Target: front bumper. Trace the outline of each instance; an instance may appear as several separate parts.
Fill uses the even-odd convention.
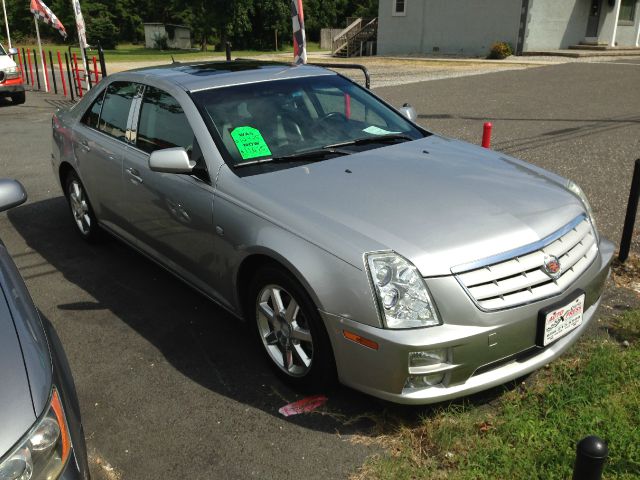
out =
[[[604,285],[609,275],[614,246],[603,238],[599,245],[599,254],[592,264],[568,290],[557,296],[519,307],[496,312],[483,312],[478,309],[452,276],[427,279],[428,286],[436,302],[444,324],[437,327],[408,330],[388,330],[373,327],[321,311],[333,346],[339,378],[343,384],[377,397],[397,403],[412,404],[426,404],[439,402],[478,392],[504,383],[536,370],[558,357],[577,341],[596,315]],[[545,348],[536,347],[538,313],[543,309],[562,301],[579,288],[586,293],[583,321],[581,326]],[[437,386],[408,390],[405,385],[410,373],[408,358],[410,352],[443,350],[449,351],[448,361],[428,373],[445,373],[444,381]],[[378,350],[363,346],[344,337],[345,330],[378,343]]]
[[[0,84],[0,96],[9,96],[16,93],[24,92],[25,88],[23,82],[21,78],[6,80]]]

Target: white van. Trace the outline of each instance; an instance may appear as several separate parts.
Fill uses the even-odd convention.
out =
[[[1,43],[0,45],[0,97],[11,97],[13,104],[21,104],[25,102],[25,90],[20,69],[11,57],[18,53],[18,49],[13,48],[6,51]]]

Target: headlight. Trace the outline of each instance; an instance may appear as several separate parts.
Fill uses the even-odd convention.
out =
[[[41,480],[58,478],[65,465],[70,454],[71,444],[69,432],[60,398],[55,386],[52,393],[51,401],[44,415],[29,432],[16,449],[9,454],[0,465],[0,480]]]
[[[4,68],[5,75],[7,79],[12,79],[19,78],[20,74],[19,70],[17,66],[12,66],[14,67],[9,67],[5,69]]]
[[[397,329],[427,327],[441,324],[425,283],[415,266],[403,257],[393,252],[377,252],[365,254],[365,261],[378,307],[386,327],[392,329]]]
[[[597,238],[598,236],[596,224],[594,215],[589,202],[586,196],[581,188],[577,184],[570,180],[568,180],[566,186],[566,187],[580,199],[584,206]]]

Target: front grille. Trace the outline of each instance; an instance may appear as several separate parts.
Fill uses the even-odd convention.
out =
[[[477,267],[462,271],[455,269],[457,279],[477,305],[483,310],[489,311],[505,309],[533,302],[562,293],[591,265],[598,253],[597,241],[590,221],[585,217],[579,217],[558,234],[547,239],[548,243],[532,251],[516,255],[506,260],[488,264]],[[561,274],[557,279],[551,278],[543,269],[544,262],[551,254],[560,260]]]

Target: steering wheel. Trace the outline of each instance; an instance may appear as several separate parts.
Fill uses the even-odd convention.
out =
[[[343,122],[347,122],[348,120],[346,116],[343,113],[339,112],[331,112],[318,119],[318,122],[324,122],[329,121],[334,122],[338,121]]]

